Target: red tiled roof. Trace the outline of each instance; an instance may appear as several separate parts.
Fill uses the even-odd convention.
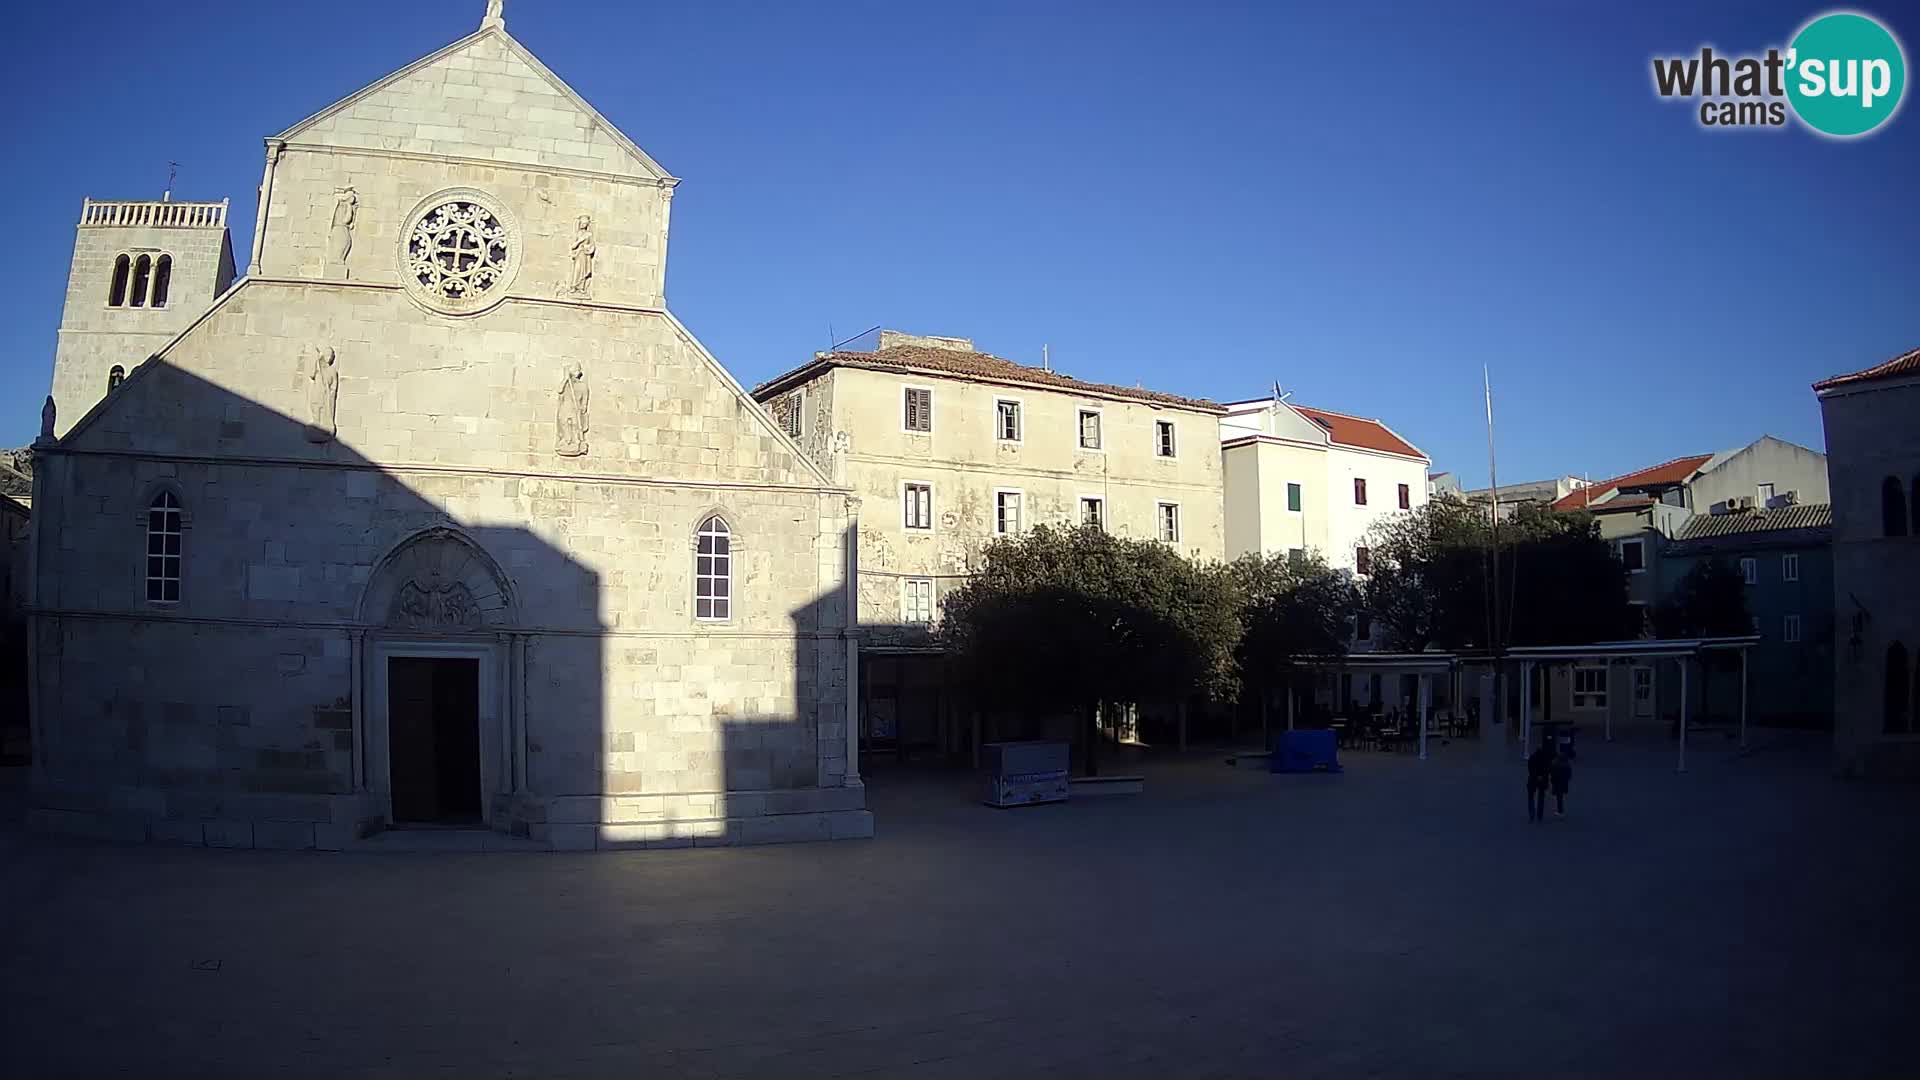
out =
[[[1288,403],[1294,410],[1327,430],[1332,442],[1339,445],[1368,449],[1420,458],[1426,458],[1422,452],[1395,434],[1378,420],[1347,415]]]
[[[917,346],[896,346],[873,352],[837,352],[820,354],[806,364],[757,385],[751,393],[757,400],[829,367],[838,366],[903,373],[931,373],[1000,384],[1043,387],[1183,407],[1224,414],[1224,407],[1210,400],[1191,398],[1138,388],[1086,382],[1044,368],[1028,366],[990,354]]]
[[[1815,383],[1812,387],[1816,392],[1838,386],[1899,376],[1920,374],[1920,349],[1915,349],[1876,366],[1860,371],[1833,377]]]
[[[1711,460],[1713,455],[1698,455],[1679,458],[1654,466],[1590,485],[1562,497],[1553,504],[1553,509],[1560,510],[1583,509],[1615,493],[1621,488],[1676,484],[1683,482],[1697,470]]]

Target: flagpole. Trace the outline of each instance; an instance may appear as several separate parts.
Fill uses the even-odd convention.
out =
[[[1498,724],[1504,714],[1505,701],[1500,633],[1500,590],[1498,525],[1500,504],[1495,451],[1493,408],[1489,368],[1483,364],[1483,379],[1489,463],[1490,497],[1490,519],[1491,601],[1489,611],[1489,645],[1494,659],[1495,703],[1491,718]],[[1482,739],[1490,737],[1491,731],[1483,727]]]

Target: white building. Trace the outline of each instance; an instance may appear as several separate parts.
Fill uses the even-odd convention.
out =
[[[850,491],[825,476],[664,305],[672,176],[509,35],[495,3],[478,30],[269,138],[247,276],[229,286],[224,204],[89,203],[83,212],[53,384],[35,451],[29,630],[35,824],[62,832],[220,846],[340,848],[412,825],[465,826],[460,843],[582,849],[819,839],[872,834],[852,742],[854,509]]]
[[[1319,551],[1331,566],[1367,573],[1367,531],[1385,516],[1421,507],[1428,499],[1430,458],[1379,420],[1316,409],[1270,398],[1230,404],[1220,423],[1227,556]]]

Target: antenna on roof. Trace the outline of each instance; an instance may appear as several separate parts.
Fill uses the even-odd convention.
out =
[[[177,172],[179,165],[178,161],[169,161],[169,174],[166,191],[163,194],[162,202],[170,202],[171,196],[171,191],[175,183]]]
[[[1050,356],[1049,345],[1043,343],[1043,366],[1044,370],[1051,372]]]
[[[837,351],[842,346],[882,328],[877,324],[861,332],[845,339],[832,340],[828,352]],[[830,324],[830,340],[833,332]]]
[[[1291,391],[1283,391],[1281,384],[1277,380],[1273,385],[1273,400],[1276,405],[1285,403],[1291,395]]]

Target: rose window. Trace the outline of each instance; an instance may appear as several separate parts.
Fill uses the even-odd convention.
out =
[[[517,239],[511,218],[479,192],[457,188],[432,197],[418,205],[402,235],[403,280],[409,293],[422,303],[449,314],[470,314],[488,307],[502,299],[515,271]]]

